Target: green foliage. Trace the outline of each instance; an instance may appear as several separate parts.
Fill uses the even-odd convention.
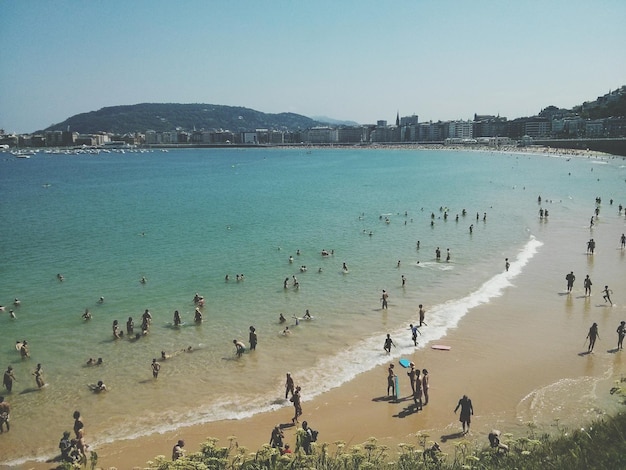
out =
[[[195,129],[199,130],[222,129],[234,132],[251,131],[261,128],[265,129],[290,131],[308,128],[322,124],[307,117],[292,113],[267,114],[248,108],[206,104],[142,103],[144,104],[106,107],[99,110],[75,115],[62,122],[48,127],[45,131],[65,130],[69,127],[72,132],[88,133],[108,132],[121,135],[126,133],[143,132],[148,130],[161,131],[174,131],[178,128],[189,132]]]

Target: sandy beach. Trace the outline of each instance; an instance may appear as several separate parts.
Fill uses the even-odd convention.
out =
[[[536,237],[542,244],[523,271],[500,297],[473,309],[440,343],[451,346],[451,351],[439,351],[426,347],[408,358],[420,368],[428,369],[430,377],[430,403],[419,413],[410,412],[409,383],[405,371],[394,361],[400,380],[400,400],[395,402],[386,396],[386,365],[361,374],[355,379],[310,401],[303,389],[303,419],[320,432],[319,442],[342,441],[355,446],[374,436],[394,455],[398,443],[418,443],[415,432],[427,433],[429,441],[438,441],[445,452],[452,453],[454,445],[462,439],[458,417],[453,411],[460,397],[465,394],[473,400],[474,410],[471,431],[466,438],[481,445],[487,444],[486,434],[494,427],[517,436],[526,435],[528,422],[534,422],[541,432],[554,432],[558,426],[578,426],[619,408],[617,400],[608,393],[612,383],[624,374],[623,352],[615,352],[617,324],[626,317],[624,270],[626,252],[619,248],[619,237],[626,227],[624,216],[618,215],[616,206],[603,205],[602,223],[591,233],[584,221],[551,220],[539,225]],[[220,421],[181,429],[174,432],[120,441],[97,447],[100,468],[142,468],[157,455],[170,456],[172,447],[178,439],[185,439],[187,452],[195,452],[207,437],[218,438],[220,445],[227,446],[232,435],[239,445],[253,451],[268,442],[273,425],[291,423],[293,408],[287,406],[277,411],[258,414],[248,419]],[[593,354],[586,354],[585,336],[592,322],[598,322],[600,337]],[[573,270],[577,277],[572,294],[567,294],[564,275]],[[600,291],[606,283],[614,292],[612,308],[605,303]],[[582,281],[588,273],[594,282],[592,297],[585,297]],[[586,242],[591,235],[595,238],[598,247],[593,257],[585,253]],[[295,447],[295,427],[285,427],[285,442]],[[32,462],[22,468],[49,469],[51,464]],[[276,390],[277,399],[285,391]],[[586,201],[592,211],[593,201]],[[89,422],[86,437],[89,442]]]

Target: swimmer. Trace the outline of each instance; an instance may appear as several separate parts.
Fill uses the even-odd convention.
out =
[[[15,312],[12,310],[10,310],[9,313],[9,315],[11,319],[15,319],[16,317]]]
[[[282,332],[281,334],[285,336],[287,336],[291,334],[291,329],[290,331],[288,326],[286,326]]]
[[[21,342],[21,345],[19,349],[20,354],[22,358],[26,358],[30,357],[29,352],[29,348],[28,344],[26,340],[25,340]]]
[[[279,323],[285,323],[286,321],[286,319],[282,313],[280,313],[279,318]]]
[[[147,283],[147,278],[146,280],[145,276],[142,276],[140,279],[140,283],[145,284]]]
[[[82,316],[83,319],[85,320],[89,320],[93,317],[92,316],[88,309],[85,309],[85,311]]]
[[[63,282],[64,278],[64,276],[62,274],[58,273],[57,275],[57,279],[61,282]]]
[[[104,297],[101,296],[98,300],[97,302],[100,304],[104,303]]]
[[[98,381],[96,385],[92,386],[91,385],[91,389],[94,393],[98,393],[102,392],[107,391],[107,388],[105,384],[101,381],[102,380]]]
[[[21,301],[17,298],[15,298],[13,303],[14,307],[15,305],[16,307],[21,305]]]

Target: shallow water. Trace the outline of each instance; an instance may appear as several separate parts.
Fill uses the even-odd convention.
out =
[[[12,364],[18,381],[7,399],[12,405],[12,430],[0,440],[2,462],[53,456],[61,432],[72,427],[72,411],[81,409],[91,444],[175,428],[190,423],[246,416],[281,406],[285,371],[291,371],[306,400],[388,360],[381,348],[384,335],[389,331],[397,345],[394,355],[413,350],[408,324],[416,319],[417,304],[426,304],[428,327],[422,328],[421,346],[441,338],[473,306],[498,296],[541,246],[541,224],[537,225],[537,195],[542,194],[544,206],[573,218],[587,219],[580,202],[619,193],[625,171],[619,160],[572,159],[471,152],[396,150],[252,150],[227,149],[71,156],[36,156],[27,161],[8,157],[0,162],[0,221],[3,227],[0,302],[8,311],[15,296],[23,300],[12,322],[6,312],[1,315],[0,364]],[[135,341],[112,339],[111,322],[133,316],[137,330],[146,307],[154,316],[149,335]],[[247,340],[248,326],[255,325],[259,336],[258,349],[236,359],[232,339]],[[169,355],[190,346],[195,350],[164,360],[158,380],[152,380],[150,361],[164,349]],[[206,298],[203,324],[193,324],[193,295],[198,292]],[[31,344],[31,358],[21,361],[13,345],[24,338]],[[38,391],[31,373],[40,361],[48,386]],[[111,391],[94,395],[86,385],[103,380]],[[282,336],[277,314],[286,315],[292,335]],[[301,317],[308,308],[316,319],[295,325],[294,315]],[[176,308],[186,323],[180,329],[170,326]],[[390,293],[389,310],[379,308],[382,288]],[[301,287],[283,289],[283,280],[296,275]],[[88,357],[103,357],[104,366],[85,367]],[[80,317],[86,307],[94,317],[86,323]],[[508,273],[503,272],[505,256],[513,263]],[[442,261],[434,260],[435,247],[441,247]],[[321,257],[321,249],[334,250],[334,256]],[[244,273],[245,281],[237,282],[234,275]],[[445,261],[447,247],[451,250],[451,262]],[[441,208],[449,208],[447,221]]]

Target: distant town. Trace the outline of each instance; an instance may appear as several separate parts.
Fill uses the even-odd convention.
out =
[[[510,120],[503,116],[475,114],[473,119],[461,120],[420,122],[417,115],[403,116],[398,112],[394,124],[381,119],[374,124],[356,125],[318,125],[305,129],[281,129],[259,128],[237,131],[218,128],[204,129],[184,129],[179,127],[166,131],[144,130],[140,132],[112,133],[105,131],[87,134],[78,133],[71,130],[48,130],[31,134],[7,134],[0,128],[0,144],[3,149],[73,148],[109,148],[211,146],[232,146],[331,145],[412,144],[475,145],[492,146],[531,145],[536,142],[573,140],[620,139],[626,138],[626,117],[623,109],[626,102],[626,85],[570,110],[550,106],[542,110],[538,115]],[[616,110],[618,115],[605,115]]]

